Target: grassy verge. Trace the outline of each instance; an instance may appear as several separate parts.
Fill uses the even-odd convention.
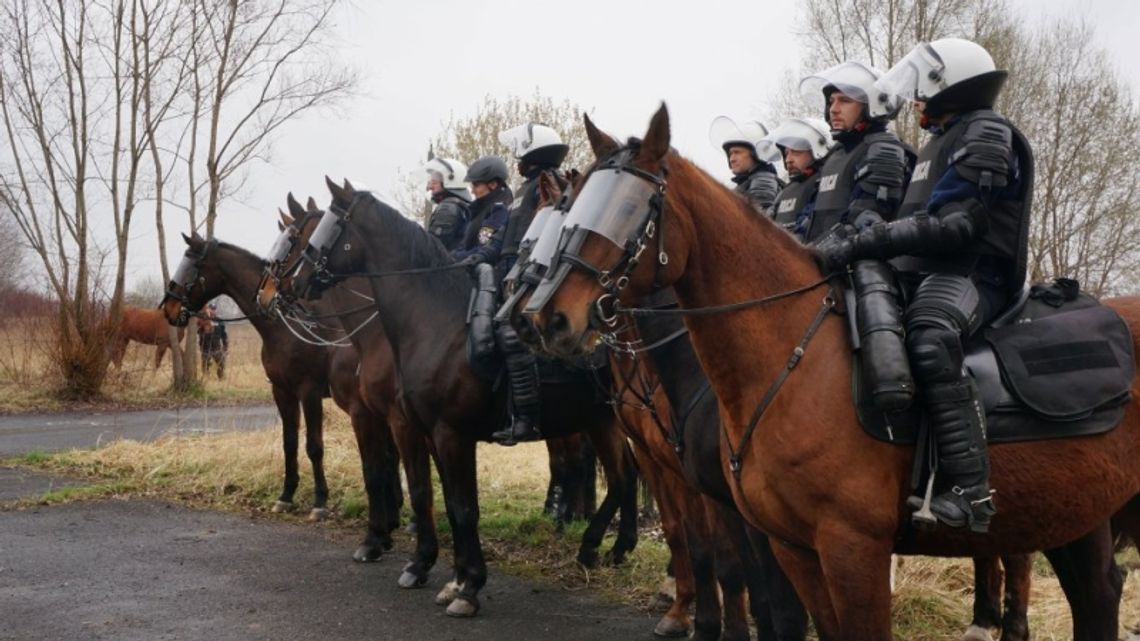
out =
[[[0,414],[49,412],[73,410],[88,411],[161,408],[212,405],[219,406],[271,402],[271,393],[260,362],[261,341],[256,331],[249,324],[236,324],[229,327],[231,349],[228,357],[226,378],[204,377],[199,386],[189,394],[173,395],[169,392],[172,379],[172,358],[168,350],[159,369],[153,367],[155,347],[133,343],[129,345],[121,368],[109,370],[103,389],[103,398],[97,403],[80,405],[64,403],[54,396],[53,390],[58,384],[57,374],[52,369],[48,354],[50,338],[32,320],[15,320],[0,328]]]
[[[273,515],[267,511],[279,492],[283,465],[278,430],[263,431],[174,437],[148,444],[122,440],[99,449],[48,455],[36,452],[6,463],[89,480],[88,487],[59,489],[26,505],[107,497],[157,497],[199,507],[256,514],[304,524],[306,509],[294,515]],[[481,509],[481,533],[492,572],[514,573],[568,589],[590,589],[638,607],[646,607],[661,580],[668,553],[657,532],[645,531],[627,564],[621,568],[581,569],[573,561],[584,524],[573,525],[560,535],[540,512],[547,480],[547,461],[544,447],[532,444],[509,448],[481,445],[478,453]],[[921,641],[958,639],[970,616],[973,593],[972,565],[966,560],[913,557],[902,560],[893,608],[896,638]],[[334,525],[363,530],[366,505],[352,432],[345,416],[329,407],[325,459]],[[1046,641],[1072,638],[1068,607],[1052,573],[1044,562],[1036,565],[1029,622],[1034,639]],[[1129,626],[1140,620],[1140,573],[1132,572],[1127,583],[1120,621]],[[299,506],[310,504],[313,496],[306,463],[302,462],[302,486],[297,498]],[[444,545],[449,546],[449,532],[437,484],[437,517]],[[445,574],[451,551],[445,546],[436,578]],[[1132,551],[1120,560],[1135,566],[1138,557]]]

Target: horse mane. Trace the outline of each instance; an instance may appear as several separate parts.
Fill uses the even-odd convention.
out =
[[[265,261],[264,258],[247,249],[224,241],[216,240],[217,247],[221,249],[226,249],[234,252],[245,258],[255,261],[259,264],[264,265]]]
[[[368,209],[362,214],[380,216],[385,234],[389,235],[396,245],[406,250],[409,264],[402,268],[425,268],[442,267],[454,264],[454,260],[439,240],[420,225],[405,216],[392,206],[368,192],[362,192],[370,201]],[[446,297],[451,297],[466,304],[471,288],[471,282],[464,270],[450,270],[431,274],[407,277],[416,279],[414,284],[421,285],[434,294]]]

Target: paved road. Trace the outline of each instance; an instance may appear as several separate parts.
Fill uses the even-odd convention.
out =
[[[201,433],[255,429],[271,426],[277,422],[276,408],[270,405],[257,406],[220,407],[122,412],[44,414],[0,416],[0,457],[14,456],[32,451],[57,451],[73,448],[94,447],[115,439],[152,440],[165,434],[194,432]]]
[[[571,593],[508,577],[494,571],[483,596],[483,611],[475,620],[453,620],[431,601],[445,577],[445,566],[435,568],[428,589],[409,591],[398,589],[395,580],[407,552],[394,552],[376,564],[360,565],[349,560],[356,533],[188,509],[151,501],[99,501],[0,513],[0,641],[161,641],[301,641],[396,640],[427,641],[639,639],[650,640],[654,618],[629,608],[603,603],[588,592]]]

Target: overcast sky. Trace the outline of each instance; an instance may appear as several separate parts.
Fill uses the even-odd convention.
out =
[[[279,131],[269,163],[254,167],[241,197],[222,204],[216,231],[217,237],[265,254],[276,234],[275,213],[291,190],[302,200],[312,194],[322,206],[328,199],[322,176],[349,177],[385,194],[395,190],[399,173],[417,167],[428,143],[451,114],[461,117],[472,114],[485,96],[533,95],[535,88],[557,100],[567,99],[589,110],[599,127],[619,135],[641,135],[659,101],[669,105],[675,148],[726,181],[723,153],[709,144],[707,133],[710,121],[719,114],[759,118],[767,112],[766,96],[774,92],[786,70],[799,70],[795,3],[766,0],[577,0],[561,3],[514,0],[359,0],[341,11],[337,19],[342,59],[362,72],[361,93],[337,110],[311,114]],[[1046,15],[1088,19],[1097,28],[1097,44],[1111,51],[1132,87],[1140,87],[1135,29],[1140,23],[1140,2],[1129,0],[1012,0],[1014,9],[1034,20]],[[158,272],[153,220],[142,209],[134,220],[128,274],[130,284]],[[187,227],[168,219],[170,266],[176,263],[185,247],[176,235]]]

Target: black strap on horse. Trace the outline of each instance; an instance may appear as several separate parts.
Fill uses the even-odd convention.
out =
[[[360,277],[372,279],[377,279],[387,277],[429,274],[468,268],[470,265],[460,262],[430,267],[404,269],[406,270],[393,270],[377,272],[339,273],[328,273],[328,277],[336,279],[343,279],[351,277]]]
[[[648,308],[624,307],[619,303],[615,303],[614,310],[616,314],[624,314],[634,316],[672,315],[679,316],[702,316],[733,312],[774,302],[814,290],[825,284],[837,274],[830,274],[801,287],[769,296],[728,304],[694,308]]]

